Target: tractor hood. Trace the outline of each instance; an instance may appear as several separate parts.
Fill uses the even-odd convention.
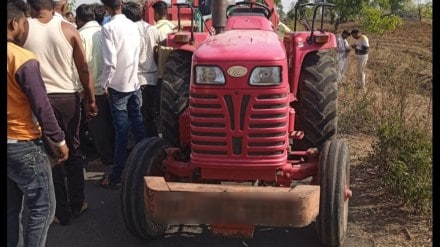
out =
[[[230,61],[228,62],[245,61],[251,62],[260,61],[278,61],[286,59],[285,49],[278,36],[274,31],[260,30],[229,30],[211,37],[194,52],[193,59],[194,61],[204,63],[214,63],[218,61]]]

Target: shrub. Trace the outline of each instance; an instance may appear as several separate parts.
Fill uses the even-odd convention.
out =
[[[373,151],[371,155],[371,159],[377,165],[379,165],[382,176],[383,185],[392,193],[402,199],[404,203],[418,212],[423,213],[431,210],[432,190],[432,143],[429,136],[423,131],[405,126],[397,117],[391,117],[388,121],[382,124],[378,129],[378,139],[373,145]]]
[[[355,132],[363,132],[367,133],[374,130],[375,122],[375,116],[373,104],[376,100],[376,96],[374,94],[361,92],[357,89],[353,89],[356,90],[346,95],[345,100],[340,98],[339,100],[340,108],[338,120],[339,132],[349,134]]]

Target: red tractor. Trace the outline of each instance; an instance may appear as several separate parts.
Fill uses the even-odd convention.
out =
[[[336,42],[334,34],[324,31],[322,20],[320,30],[314,30],[314,24],[310,31],[285,34],[282,41],[276,32],[278,17],[273,1],[243,1],[229,6],[226,0],[206,1],[211,4],[212,25],[216,33],[198,32],[191,16],[191,28],[180,28],[168,36],[167,46],[173,47],[166,60],[161,92],[162,138],[149,138],[137,143],[128,158],[121,193],[121,202],[124,221],[130,232],[142,238],[153,239],[164,235],[169,224],[209,224],[214,233],[232,236],[251,236],[255,225],[293,227],[302,227],[315,223],[320,242],[327,246],[341,246],[347,231],[348,204],[351,193],[349,186],[349,158],[347,145],[337,138],[337,87],[334,57]],[[195,13],[194,9],[200,9],[199,1],[193,1],[193,5],[172,3],[172,7],[179,12]],[[313,23],[318,12],[334,5],[321,2],[306,5],[314,10]],[[297,4],[295,11],[305,6]]]

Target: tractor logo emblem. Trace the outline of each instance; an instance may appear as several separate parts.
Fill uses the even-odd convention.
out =
[[[247,69],[245,67],[241,66],[233,66],[229,68],[228,67],[227,74],[233,77],[241,77],[247,74]]]

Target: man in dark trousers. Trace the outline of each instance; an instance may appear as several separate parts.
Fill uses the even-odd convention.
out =
[[[104,61],[102,53],[102,41],[101,26],[95,19],[94,6],[89,4],[82,4],[76,8],[76,21],[81,39],[84,46],[87,62],[94,81],[95,98],[99,109],[99,114],[95,117],[88,120],[86,124],[93,139],[94,148],[101,159],[102,163],[105,165],[113,165],[114,147],[114,129],[108,99],[101,87],[100,80],[101,82]]]
[[[29,32],[24,47],[35,53],[40,63],[42,76],[54,112],[60,126],[66,136],[66,142],[69,148],[69,159],[62,164],[54,167],[52,171],[56,197],[56,211],[55,215],[61,224],[65,225],[70,223],[72,216],[78,217],[87,207],[84,191],[84,174],[83,169],[87,162],[80,149],[80,140],[79,136],[81,99],[79,94],[83,89],[87,117],[94,117],[99,113],[95,101],[93,80],[89,71],[79,33],[74,26],[53,16],[52,0],[26,0],[30,7],[32,19],[29,19]],[[66,188],[65,177],[67,181],[67,190]]]

